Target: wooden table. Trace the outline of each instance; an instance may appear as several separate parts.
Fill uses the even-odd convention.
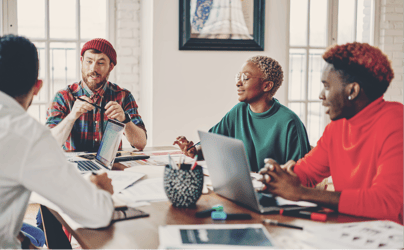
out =
[[[163,225],[190,224],[232,224],[261,223],[264,218],[274,219],[286,223],[298,225],[303,227],[321,223],[308,220],[282,216],[277,214],[267,215],[262,215],[254,212],[246,208],[239,206],[232,202],[215,194],[213,191],[208,194],[201,196],[197,203],[195,208],[174,208],[169,201],[152,203],[148,206],[138,208],[150,214],[149,217],[135,219],[117,222],[104,229],[82,229],[72,230],[56,212],[52,211],[55,216],[73,235],[83,248],[98,249],[106,249],[111,248],[118,249],[122,248],[129,249],[157,249],[159,244],[158,226]],[[195,212],[205,210],[217,204],[223,204],[226,213],[249,213],[253,217],[252,220],[213,221],[211,218],[195,218]],[[370,219],[339,214],[329,214],[327,223],[351,222],[368,220]],[[282,235],[286,235],[290,233],[292,229],[274,226],[266,226],[267,229],[274,238]]]
[[[159,244],[158,226],[163,225],[192,224],[231,224],[262,223],[262,219],[274,219],[286,223],[298,225],[303,227],[316,224],[320,226],[320,222],[284,216],[277,214],[262,215],[240,206],[231,201],[217,195],[210,190],[209,194],[202,195],[194,208],[179,208],[173,207],[169,201],[161,202],[155,202],[148,206],[138,207],[151,215],[148,217],[116,222],[106,228],[100,229],[82,229],[72,230],[69,226],[57,212],[50,210],[53,214],[72,234],[83,248],[98,249],[106,249],[111,248],[118,249],[122,248],[127,249],[157,249]],[[226,213],[248,213],[252,215],[252,220],[213,221],[210,217],[206,218],[196,218],[194,213],[208,209],[217,204],[222,204]],[[329,215],[326,223],[352,222],[370,220],[366,218],[356,217],[334,213]],[[275,238],[279,236],[290,234],[292,229],[274,226],[265,226],[270,234]],[[146,153],[152,150],[170,150],[174,147],[164,147],[160,148],[145,149]],[[122,169],[126,167],[114,164],[114,169]],[[152,166],[141,166],[138,170],[145,169]]]

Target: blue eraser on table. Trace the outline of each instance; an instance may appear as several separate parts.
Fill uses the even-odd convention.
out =
[[[215,220],[226,220],[227,216],[227,214],[225,212],[221,211],[213,211],[211,214],[212,219]]]

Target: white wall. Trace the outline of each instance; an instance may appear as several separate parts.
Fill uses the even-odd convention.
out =
[[[199,140],[197,134],[198,129],[207,130],[216,123],[237,103],[237,99],[234,76],[240,70],[241,66],[248,57],[260,54],[273,57],[279,61],[284,67],[285,80],[287,80],[287,40],[289,29],[287,25],[288,0],[266,0],[265,51],[260,52],[204,51],[178,51],[178,13],[179,5],[178,0],[116,0],[123,2],[140,2],[141,55],[139,59],[140,71],[140,85],[133,88],[136,92],[140,88],[139,104],[141,114],[148,130],[148,146],[169,145],[179,135],[184,135],[195,142]],[[380,29],[375,32],[380,35],[379,46],[390,58],[395,72],[395,77],[389,89],[384,96],[386,100],[403,102],[403,0],[377,0],[380,4]],[[283,85],[275,96],[283,103],[287,100]]]
[[[127,89],[132,92],[132,93],[137,101],[140,95],[139,78],[139,67],[140,45],[140,0],[116,0],[116,29],[115,34],[117,57],[117,65],[115,69],[117,82],[120,86]]]
[[[115,82],[122,87],[128,89],[132,93],[140,108],[139,109],[140,114],[144,113],[140,104],[141,100],[140,96],[141,88],[139,82],[140,74],[139,60],[141,48],[140,41],[141,34],[140,33],[140,0],[115,0],[114,5],[115,11],[114,15],[116,19],[114,26],[114,33],[115,37],[112,40],[116,41],[114,45],[117,52],[117,64],[113,72],[115,77],[111,77],[111,81]],[[125,139],[123,139],[123,148],[130,148],[130,143]]]
[[[152,134],[149,133],[148,146],[170,145],[178,135],[184,135],[195,142],[199,140],[197,134],[198,129],[207,130],[214,125],[238,102],[234,78],[247,58],[260,54],[272,57],[277,60],[283,65],[287,63],[286,33],[288,29],[286,20],[287,6],[284,1],[266,1],[265,42],[265,51],[254,52],[250,51],[179,51],[178,47],[179,5],[177,0],[142,0],[141,10],[143,34],[148,37],[142,37],[141,74],[141,83],[142,91],[141,95],[142,105],[148,105],[148,112],[142,114],[148,129]],[[284,103],[284,91],[282,87],[275,96]]]
[[[403,32],[403,0],[381,0],[381,7],[380,30],[380,42],[379,46],[382,51],[385,52],[391,61],[395,76],[392,82],[384,96],[386,100],[393,101],[397,101],[403,103]]]

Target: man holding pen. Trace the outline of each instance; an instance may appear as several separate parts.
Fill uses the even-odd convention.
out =
[[[142,150],[146,144],[146,131],[145,126],[138,112],[138,107],[132,94],[127,90],[122,88],[115,84],[108,81],[109,74],[113,70],[117,63],[117,58],[115,50],[111,44],[105,39],[97,38],[86,42],[81,51],[80,63],[81,65],[82,81],[68,85],[65,89],[58,91],[47,112],[47,118],[46,125],[50,128],[53,135],[64,150],[73,151],[83,151],[96,152],[99,147],[107,120],[114,119],[126,124],[124,134],[132,146]],[[119,149],[123,148],[121,143]]]

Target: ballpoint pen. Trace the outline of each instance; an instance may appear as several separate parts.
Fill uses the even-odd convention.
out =
[[[87,100],[83,99],[80,97],[74,97],[77,99],[85,102],[93,106],[102,110],[102,111],[106,111],[106,109],[97,105],[93,103],[88,102]]]
[[[280,226],[285,227],[296,229],[303,230],[303,228],[301,227],[288,224],[281,223],[276,220],[268,219],[264,219],[263,222],[265,224]]]
[[[196,146],[200,144],[200,142],[197,142],[197,143],[187,149],[187,151]]]

